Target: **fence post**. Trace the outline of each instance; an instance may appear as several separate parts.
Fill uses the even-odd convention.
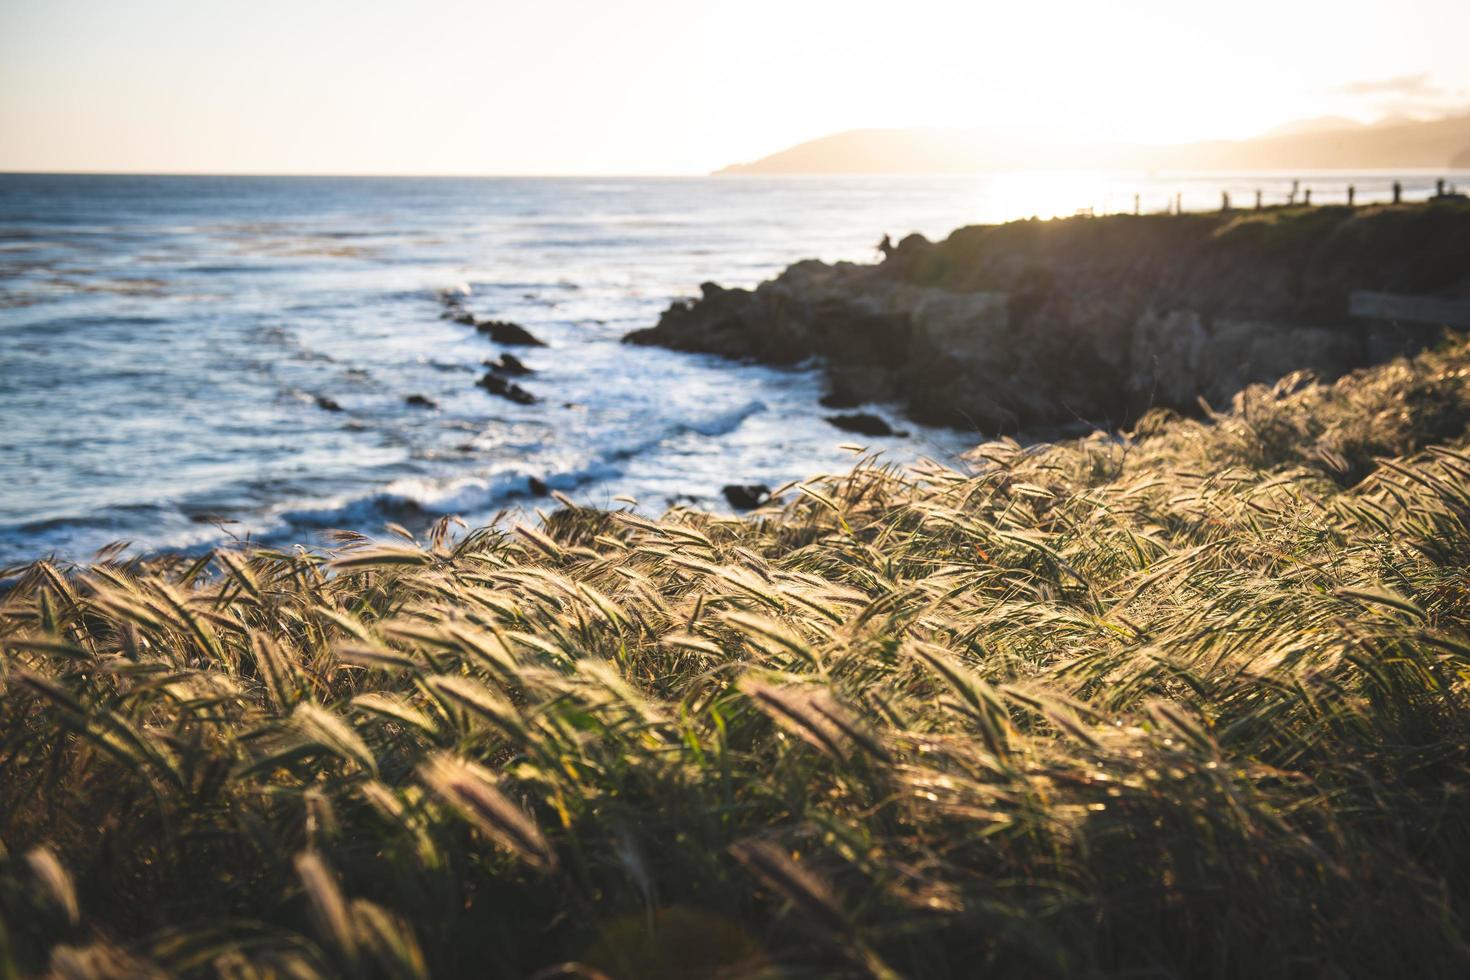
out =
[[[1134,215],[1136,216],[1140,214],[1141,200],[1141,195],[1135,192],[1134,199]]]
[[[1296,199],[1299,189],[1300,181],[1294,179],[1292,185],[1288,201],[1289,205],[1294,205],[1296,203]]]
[[[1176,192],[1175,199],[1175,213],[1182,216],[1182,192]]]
[[[1441,197],[1445,196],[1445,180],[1441,178],[1436,180],[1436,197]]]
[[[1263,195],[1261,190],[1257,189],[1255,192],[1255,210],[1260,211],[1263,205]]]
[[[1392,187],[1392,202],[1397,205],[1401,203],[1402,191],[1402,185],[1400,181],[1394,180]]]
[[[1222,212],[1229,212],[1231,209],[1231,203],[1228,191],[1222,191],[1222,203],[1221,208]]]
[[[1354,207],[1355,199],[1355,189],[1354,185],[1349,185],[1347,189],[1347,204],[1349,208]]]
[[[1303,204],[1307,207],[1311,207],[1311,189],[1307,187],[1304,191]]]

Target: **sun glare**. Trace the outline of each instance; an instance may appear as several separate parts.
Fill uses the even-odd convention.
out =
[[[72,4],[5,3],[0,24],[0,168],[358,173],[702,173],[829,133],[872,127],[1030,128],[1094,140],[1156,143],[1250,136],[1291,120],[1333,115],[1367,119],[1398,113],[1439,113],[1470,103],[1470,66],[1460,42],[1470,34],[1470,4],[1409,0],[1390,13],[1366,1],[1184,5],[1148,0],[1121,9],[1073,0],[1029,5],[855,2],[841,5],[754,0],[738,10],[653,0],[629,4],[512,5],[441,1],[408,13],[385,0],[354,4],[350,18],[329,4],[260,3],[227,19],[208,6],[156,0],[124,5],[87,3],[85,16],[72,16]],[[473,53],[454,49],[453,38],[481,45]]]

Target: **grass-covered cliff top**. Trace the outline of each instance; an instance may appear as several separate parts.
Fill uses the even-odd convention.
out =
[[[1055,281],[1099,293],[1122,292],[1146,284],[1156,307],[1185,306],[1211,313],[1252,314],[1304,324],[1339,325],[1346,321],[1348,292],[1355,289],[1421,294],[1470,288],[1470,198],[1449,197],[1399,205],[1292,207],[1181,214],[1119,215],[972,226],[959,229],[942,241],[906,240],[888,264],[893,274],[915,283],[962,291],[1002,289],[1022,297],[1046,295]]]
[[[1319,386],[1296,382],[1246,391],[1233,412],[1199,422],[1149,414],[1131,439],[980,448],[971,469],[899,474],[870,462],[785,494],[786,505],[743,520],[676,510],[659,521],[567,507],[536,528],[374,543],[346,535],[333,555],[299,551],[29,570],[0,607],[0,977],[51,969],[62,975],[685,977],[707,975],[1455,976],[1470,956],[1470,450],[1470,347],[1462,344]]]

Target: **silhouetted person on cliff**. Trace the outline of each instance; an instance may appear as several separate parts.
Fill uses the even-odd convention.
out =
[[[885,259],[889,258],[896,249],[892,242],[889,234],[885,233],[877,248]]]

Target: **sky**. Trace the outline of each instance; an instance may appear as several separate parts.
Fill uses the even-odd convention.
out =
[[[808,0],[521,0],[390,2],[386,0],[0,0],[0,170],[139,172],[394,174],[686,174],[753,159],[808,139],[852,128],[1035,126],[1085,136],[1152,143],[1252,136],[1293,120],[1330,115],[1369,121],[1391,114],[1430,116],[1470,105],[1470,3],[1465,0],[1236,0],[1118,0],[812,2]]]

